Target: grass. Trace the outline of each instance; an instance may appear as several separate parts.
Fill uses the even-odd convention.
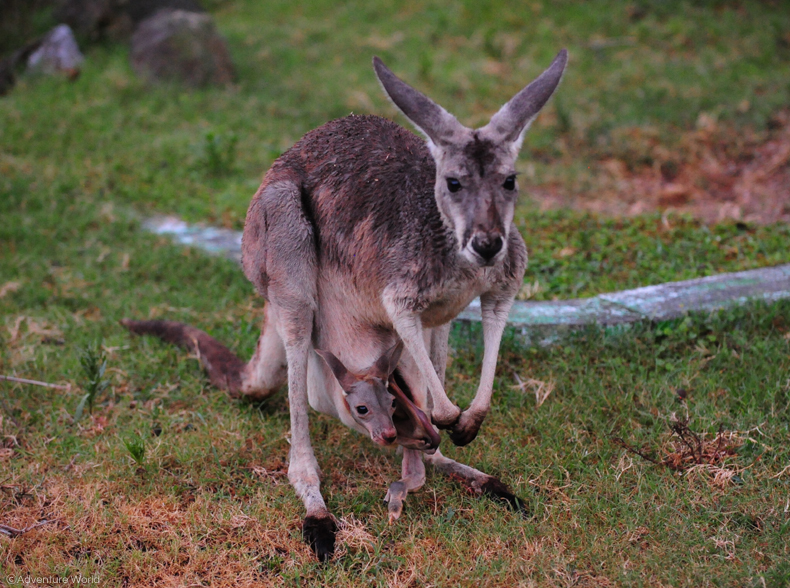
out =
[[[2,274],[20,279],[22,286],[0,299],[3,321],[2,372],[73,385],[69,392],[2,382],[2,436],[13,454],[4,460],[1,480],[3,523],[20,528],[46,517],[59,522],[1,543],[3,572],[19,574],[100,574],[103,584],[244,583],[357,585],[361,573],[372,585],[565,585],[756,585],[781,586],[788,576],[786,540],[790,410],[789,361],[790,304],[758,305],[720,315],[700,315],[614,334],[590,329],[558,348],[523,348],[512,333],[502,350],[494,406],[480,438],[466,449],[443,446],[449,455],[500,476],[530,503],[531,517],[524,521],[497,505],[471,496],[446,479],[431,474],[425,489],[409,499],[403,520],[390,528],[381,500],[387,483],[397,477],[397,458],[324,416],[313,416],[311,431],[325,476],[324,489],[331,510],[344,520],[343,558],[326,568],[316,564],[300,539],[301,506],[284,479],[289,415],[282,393],[260,405],[236,404],[208,385],[195,362],[180,351],[148,339],[132,339],[116,323],[123,316],[168,316],[204,327],[246,356],[253,350],[261,305],[232,263],[177,248],[138,229],[82,195],[43,201],[31,196],[29,184],[3,193],[4,247],[15,244],[17,254],[2,256]],[[684,475],[649,463],[620,448],[613,436],[662,457],[671,440],[671,415],[690,418],[689,426],[711,438],[720,428],[735,435],[735,453],[717,465],[733,475],[722,484],[703,468]],[[462,405],[472,397],[481,359],[480,333],[460,326],[454,334],[449,390]],[[98,398],[92,415],[73,421],[85,380],[79,350],[97,339],[103,340],[111,386]],[[539,408],[530,390],[515,388],[515,374],[555,386]],[[75,226],[63,225],[64,217],[80,219]]]
[[[526,347],[510,332],[501,351],[494,404],[480,437],[467,449],[441,445],[446,454],[500,477],[531,505],[526,521],[430,472],[426,488],[410,498],[399,524],[389,526],[381,498],[398,471],[398,458],[320,414],[310,418],[328,506],[343,522],[338,560],[320,567],[300,539],[301,505],[286,481],[289,416],[282,392],[258,406],[233,402],[209,386],[193,357],[152,340],[131,338],[116,322],[124,316],[173,318],[204,328],[246,358],[253,352],[262,305],[235,265],[142,232],[129,208],[240,227],[248,201],[267,165],[306,130],[351,110],[396,115],[379,94],[368,62],[373,52],[470,124],[481,122],[566,45],[574,59],[560,98],[537,123],[524,150],[522,188],[558,174],[568,145],[579,149],[577,174],[608,149],[629,150],[622,128],[657,127],[671,147],[673,131],[690,127],[702,111],[747,127],[759,127],[788,96],[788,55],[781,49],[789,14],[770,3],[538,3],[320,4],[261,4],[238,2],[214,3],[218,24],[227,36],[241,76],[238,86],[187,93],[173,87],[147,88],[132,76],[122,46],[93,46],[78,82],[23,78],[0,110],[0,373],[71,385],[68,392],[0,381],[0,523],[20,529],[45,518],[56,521],[13,539],[0,535],[0,576],[99,575],[102,585],[217,585],[536,586],[783,586],[789,584],[788,519],[790,404],[790,303],[759,304],[723,313],[636,326],[625,332],[590,329],[553,348]],[[530,247],[532,295],[537,298],[566,297],[787,261],[787,226],[714,225],[669,215],[612,220],[567,211],[543,212],[525,198],[516,220]],[[481,337],[476,328],[459,326],[454,331],[448,390],[462,406],[472,398],[481,365]],[[711,448],[720,430],[728,438],[724,456],[681,472],[646,461],[615,441],[671,464],[684,455],[672,424],[684,420]],[[95,394],[93,411],[73,418],[92,381],[110,383]],[[106,359],[104,373],[88,377],[80,357],[97,341],[95,368]],[[550,392],[539,406],[533,388]],[[737,110],[746,95],[751,108]]]
[[[690,220],[670,220],[671,230],[649,218],[608,222],[569,212],[542,213],[527,199],[532,185],[561,182],[568,187],[593,186],[603,159],[614,158],[640,165],[650,165],[655,140],[668,152],[701,115],[759,131],[768,124],[771,114],[790,100],[790,53],[784,31],[790,30],[790,12],[766,3],[716,2],[692,6],[683,2],[621,4],[612,2],[533,4],[517,7],[501,1],[484,9],[473,3],[430,3],[423,8],[386,2],[336,4],[315,2],[307,12],[288,4],[239,2],[216,3],[215,18],[227,37],[239,71],[239,83],[231,87],[187,93],[176,87],[149,88],[132,74],[125,46],[89,46],[82,77],[71,85],[58,80],[23,79],[4,101],[0,114],[0,168],[4,174],[33,175],[52,192],[77,190],[99,201],[131,206],[143,213],[175,213],[187,219],[241,228],[249,201],[271,161],[308,130],[351,111],[383,114],[404,122],[379,90],[370,63],[371,54],[380,54],[395,71],[453,111],[465,124],[482,124],[505,101],[543,69],[561,45],[570,48],[571,62],[559,93],[529,131],[521,163],[524,202],[517,220],[533,256],[527,283],[540,282],[535,297],[589,296],[603,291],[789,261],[786,226],[711,229]],[[566,260],[572,270],[554,278],[557,256],[589,245],[596,249]],[[610,258],[612,271],[596,262]]]

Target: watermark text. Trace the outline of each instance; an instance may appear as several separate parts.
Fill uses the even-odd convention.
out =
[[[57,576],[59,575],[45,576],[17,575],[10,574],[4,577],[7,584],[11,585],[28,586],[97,586],[101,580],[98,574],[91,576],[83,576],[82,574]]]

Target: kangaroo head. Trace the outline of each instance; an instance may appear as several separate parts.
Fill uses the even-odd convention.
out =
[[[562,49],[546,71],[517,94],[497,112],[486,126],[473,130],[461,125],[454,116],[395,76],[378,58],[374,57],[374,69],[383,88],[392,101],[428,140],[428,146],[436,164],[435,196],[438,208],[445,222],[453,231],[458,242],[459,254],[478,266],[491,266],[505,256],[518,193],[515,164],[526,130],[558,86],[567,63],[567,51]]]
[[[398,405],[397,399],[386,390],[390,374],[395,370],[402,351],[402,343],[399,343],[390,350],[386,352],[363,374],[355,374],[349,371],[338,358],[328,351],[316,350],[330,368],[342,388],[350,413],[356,422],[366,428],[372,440],[379,445],[390,445],[396,441],[398,433],[392,419]]]

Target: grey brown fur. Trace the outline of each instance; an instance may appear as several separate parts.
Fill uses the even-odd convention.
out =
[[[563,49],[548,69],[495,114],[488,125],[475,131],[462,126],[452,115],[400,80],[376,58],[373,66],[387,95],[429,140],[424,141],[392,122],[375,116],[351,116],[333,121],[305,135],[273,164],[249,206],[242,244],[242,263],[246,275],[268,302],[262,334],[253,358],[240,369],[239,393],[256,399],[268,396],[287,380],[291,419],[289,479],[306,506],[305,537],[322,560],[334,546],[333,524],[320,492],[320,474],[309,437],[307,405],[338,418],[346,425],[369,434],[378,443],[391,439],[391,429],[376,437],[348,402],[344,371],[363,375],[402,340],[404,349],[388,389],[378,386],[379,395],[391,393],[401,406],[397,442],[404,447],[402,478],[387,493],[391,521],[399,517],[405,495],[423,485],[425,478],[423,458],[442,472],[463,480],[470,488],[520,504],[500,482],[479,471],[444,457],[436,448],[439,440],[430,423],[450,430],[452,440],[461,446],[475,438],[490,406],[498,349],[510,306],[521,285],[527,261],[525,244],[512,223],[516,201],[515,164],[525,131],[559,83],[568,58]],[[448,399],[444,386],[449,322],[478,295],[481,300],[485,352],[479,389],[469,408],[463,412]],[[343,370],[336,369],[326,353],[322,362],[314,350],[328,350]],[[384,400],[375,409],[380,417],[386,413]]]

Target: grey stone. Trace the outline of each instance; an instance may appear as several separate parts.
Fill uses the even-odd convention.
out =
[[[229,84],[234,78],[234,68],[224,39],[218,34],[210,15],[180,10],[161,10],[139,24],[132,38],[131,63],[137,73],[152,82],[178,81],[194,87]]]
[[[61,24],[52,29],[42,40],[38,48],[28,57],[27,64],[28,70],[35,73],[52,74],[64,73],[72,77],[78,76],[84,57],[80,51],[71,29],[67,24]]]
[[[118,41],[128,40],[138,24],[158,11],[164,9],[185,10],[193,12],[203,12],[201,5],[195,0],[60,0],[54,13],[58,20],[70,25],[75,32],[82,37],[92,40],[107,39]]]

